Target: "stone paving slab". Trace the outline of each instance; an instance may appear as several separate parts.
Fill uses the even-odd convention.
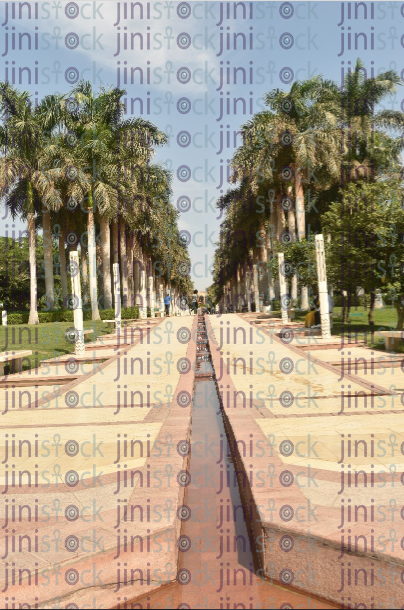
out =
[[[88,373],[50,394],[49,405],[38,399],[34,408],[9,411],[3,418],[0,451],[5,460],[7,441],[9,465],[0,480],[3,500],[0,504],[1,517],[11,519],[11,498],[15,499],[17,511],[26,506],[21,519],[0,530],[0,583],[3,590],[10,565],[23,570],[21,581],[12,586],[11,576],[7,593],[19,603],[42,604],[53,608],[56,596],[64,604],[92,605],[94,598],[105,607],[114,607],[121,594],[120,587],[131,597],[175,581],[178,550],[176,543],[180,526],[176,510],[183,500],[184,488],[177,483],[178,473],[186,468],[188,455],[177,448],[190,438],[190,402],[180,397],[192,396],[196,344],[191,338],[197,319],[172,318],[167,328],[165,318],[159,320],[162,331],[169,331],[163,344],[156,334],[114,355]],[[29,522],[26,517],[30,508],[33,514],[37,503],[44,520]],[[24,472],[19,486],[13,487],[10,472]],[[17,549],[22,535],[28,536],[22,544],[22,552],[12,550],[13,539]],[[136,392],[136,402],[125,401],[125,392]],[[124,535],[129,541],[129,550],[122,559]],[[138,570],[132,578],[123,570],[129,560],[129,569]],[[12,456],[11,438],[18,443]],[[140,369],[131,371],[131,358]],[[131,517],[119,527],[118,520],[124,521],[126,513]],[[19,441],[25,441],[19,454]],[[42,450],[35,456],[35,446]],[[35,568],[41,571],[34,579]],[[10,537],[12,527],[16,540]],[[144,398],[142,407],[139,398],[140,394]]]
[[[237,445],[235,456],[240,470],[245,473],[244,486],[245,504],[254,508],[251,525],[262,550],[261,564],[268,578],[290,585],[338,604],[350,597],[351,604],[383,604],[387,596],[396,599],[399,606],[404,602],[401,581],[394,579],[387,584],[387,573],[393,562],[398,576],[404,568],[403,552],[399,542],[404,536],[403,520],[398,517],[404,498],[401,476],[404,471],[403,456],[400,448],[404,438],[404,422],[400,400],[396,400],[396,411],[387,403],[393,399],[388,388],[377,379],[350,374],[341,379],[341,372],[324,360],[315,362],[318,352],[302,351],[295,345],[287,345],[267,331],[254,332],[253,341],[249,343],[248,325],[240,316],[229,314],[225,318],[232,339],[234,329],[245,329],[247,340],[242,347],[226,340],[228,334],[221,332],[220,318],[209,317],[211,348],[228,431]],[[317,417],[303,411],[299,415],[297,399],[309,398],[309,392],[319,394]],[[358,407],[348,405],[340,415],[342,394],[349,389],[357,397]],[[392,506],[397,509],[394,521],[386,510]],[[356,456],[348,455],[348,439],[353,452],[357,440]],[[315,364],[303,373],[304,361]],[[381,399],[387,400],[385,406],[376,406]],[[241,361],[235,362],[240,356],[245,358],[245,368]],[[284,406],[279,402],[283,392],[291,393],[283,396]],[[258,398],[265,396],[264,407]],[[282,409],[289,417],[280,417]],[[342,457],[342,439],[346,448]]]

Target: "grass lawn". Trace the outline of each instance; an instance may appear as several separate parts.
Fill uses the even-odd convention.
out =
[[[332,335],[341,336],[344,332],[345,338],[350,331],[354,338],[356,331],[358,337],[363,338],[366,330],[368,346],[384,351],[385,350],[384,337],[378,335],[378,331],[385,330],[395,330],[397,322],[397,316],[396,311],[389,306],[379,310],[374,310],[373,342],[371,337],[372,327],[368,322],[368,311],[364,310],[363,306],[358,306],[357,309],[352,308],[350,315],[350,323],[342,324],[342,307],[334,307]],[[306,313],[302,313],[296,312],[296,316],[295,321],[304,321]],[[397,350],[398,353],[404,353],[404,343],[402,341]]]
[[[56,322],[36,325],[18,325],[0,326],[0,351],[32,350],[32,357],[23,361],[23,370],[27,370],[36,366],[43,360],[74,352],[74,344],[67,342],[65,336],[65,331],[69,328],[75,327],[72,322]],[[84,324],[84,329],[94,329],[93,333],[86,336],[86,342],[94,341],[98,336],[112,332],[102,321],[86,321]]]

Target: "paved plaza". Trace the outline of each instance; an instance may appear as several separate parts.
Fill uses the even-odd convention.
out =
[[[390,578],[390,597],[401,600],[400,560],[404,529],[401,518],[404,427],[399,423],[402,412],[402,362],[393,354],[372,351],[360,344],[303,335],[272,320],[259,320],[255,314],[228,314],[139,320],[118,334],[114,332],[87,343],[84,357],[77,359],[70,355],[44,364],[38,369],[1,378],[2,439],[2,494],[1,577],[2,595],[16,603],[52,607],[58,598],[64,607],[145,607],[149,599],[176,607],[218,606],[225,601],[258,607],[308,607],[320,599],[322,607],[333,607],[349,597],[367,605],[384,602],[383,578]]]

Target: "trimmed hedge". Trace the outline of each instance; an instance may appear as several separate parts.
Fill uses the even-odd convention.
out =
[[[42,312],[38,312],[39,323],[70,322],[74,322],[73,310],[57,310],[59,311]],[[7,321],[8,325],[17,325],[28,324],[29,316],[29,312],[13,312],[7,314]],[[131,307],[126,309],[122,309],[121,316],[122,319],[135,319],[139,318],[139,311],[138,307]],[[103,310],[100,310],[100,316],[102,320],[107,319],[113,319],[115,315],[114,309],[107,309]],[[91,321],[91,311],[83,311],[83,317],[84,321]]]
[[[67,310],[59,310],[61,311],[38,312],[39,323],[69,322],[73,322],[73,311]],[[8,325],[28,324],[29,316],[29,312],[15,312],[7,314],[7,321]],[[87,312],[84,312],[84,320],[91,319],[91,313],[89,319],[87,313]]]
[[[122,309],[121,314],[121,319],[139,319],[139,308],[135,306],[136,307],[130,307],[126,309]],[[110,319],[110,320],[114,319],[115,315],[115,309],[106,309],[104,310],[100,310],[100,315],[102,320]],[[90,313],[90,320],[91,318],[91,311]]]

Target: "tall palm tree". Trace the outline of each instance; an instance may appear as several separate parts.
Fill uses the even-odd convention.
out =
[[[0,187],[2,195],[6,195],[21,183],[26,190],[25,203],[29,244],[30,278],[30,307],[29,324],[38,324],[37,299],[35,215],[35,192],[41,197],[45,196],[48,182],[45,170],[46,150],[46,144],[43,130],[44,126],[38,113],[33,109],[29,94],[25,92],[20,92],[8,83],[0,83],[0,110],[3,123],[0,128],[0,144],[2,151],[2,156],[0,160]],[[45,254],[45,278],[48,301],[48,308],[53,308],[54,300],[52,246],[48,223],[51,215],[44,213],[43,217],[48,239],[44,242]]]
[[[227,210],[227,215],[232,217],[231,224],[224,223],[224,232],[241,230],[249,227],[256,233],[264,232],[268,223],[274,227],[275,240],[270,240],[275,251],[287,220],[289,232],[300,240],[306,237],[306,217],[305,200],[318,199],[317,210],[308,213],[313,228],[321,229],[321,212],[326,210],[329,203],[335,199],[341,180],[364,178],[379,167],[398,162],[402,144],[401,139],[386,132],[386,128],[403,130],[403,113],[386,110],[378,110],[374,107],[387,96],[395,92],[400,82],[399,76],[391,70],[373,79],[367,79],[359,59],[354,73],[347,77],[342,91],[335,83],[316,77],[306,81],[294,83],[288,93],[277,89],[264,96],[267,109],[255,115],[242,128],[244,144],[236,151],[232,160],[233,173],[232,180],[238,185],[230,189],[218,202],[219,207]],[[240,255],[247,261],[250,253],[241,253],[234,249],[228,255],[229,261]],[[307,290],[302,287],[302,307],[308,307]],[[283,200],[287,205],[282,207],[282,197],[289,197],[294,194],[294,209],[290,209],[291,201]],[[225,259],[220,255],[215,260],[216,272]],[[255,202],[264,203],[264,211]],[[252,194],[253,206],[248,205]],[[285,208],[289,212],[285,218]]]

